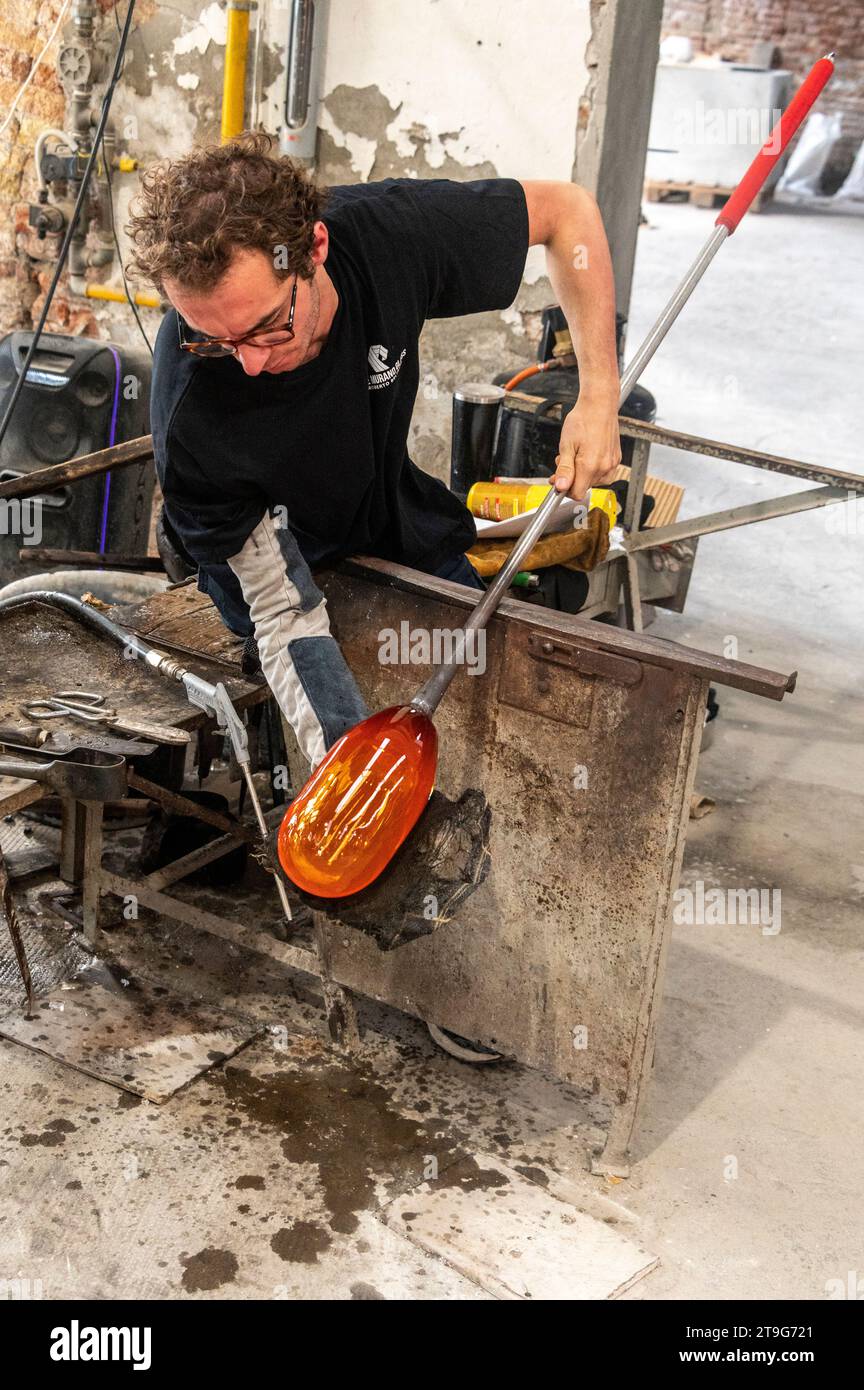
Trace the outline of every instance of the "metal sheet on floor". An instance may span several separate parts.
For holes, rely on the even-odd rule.
[[[184,997],[94,958],[71,978],[37,999],[33,1018],[26,1018],[20,1007],[4,1006],[0,1012],[0,1036],[34,1049],[106,1083],[159,1104],[214,1065],[235,1054],[263,1030],[262,1026]]]
[[[617,1298],[658,1264],[657,1258],[602,1222],[570,1205],[489,1155],[476,1154],[460,1185],[455,1167],[448,1168],[439,1187],[434,1180],[396,1199],[383,1214],[387,1225],[427,1251],[438,1256],[495,1297],[508,1300],[593,1300]]]

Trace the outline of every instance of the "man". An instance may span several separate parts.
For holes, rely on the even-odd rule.
[[[155,456],[169,527],[199,569],[199,586],[211,595],[228,627],[240,636],[254,632],[267,681],[313,768],[339,736],[369,712],[329,628],[326,606],[310,572],[354,553],[369,553],[482,588],[464,553],[477,536],[473,518],[446,486],[414,466],[405,450],[419,378],[418,339],[425,320],[508,307],[517,294],[529,245],[545,245],[549,277],[573,334],[580,367],[580,398],[563,425],[555,485],[577,499],[608,478],[620,459],[613,281],[606,240],[595,201],[579,186],[554,182],[400,180],[319,190],[299,164],[270,154],[270,137],[254,133],[147,171],[130,224],[136,270],[154,282],[175,307],[160,326],[155,355],[151,409]]]

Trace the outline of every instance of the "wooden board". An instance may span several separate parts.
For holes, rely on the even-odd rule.
[[[646,474],[643,494],[653,496],[655,505],[644,529],[664,526],[677,520],[684,494],[684,488],[650,474]],[[629,481],[630,469],[620,464],[615,470],[613,481]]]
[[[111,611],[111,616],[160,649],[192,655],[230,667],[235,673],[239,672],[244,645],[244,640],[236,636],[225,626],[212,600],[198,589],[194,578],[186,583],[156,594],[138,604],[119,606]]]
[[[734,192],[734,188],[688,182],[678,182],[670,180],[646,180],[644,187],[644,194],[647,200],[654,203],[670,200],[691,202],[697,206],[705,208],[721,207]],[[754,199],[750,210],[756,212],[761,211],[765,203],[773,197],[773,189],[763,189]]]
[[[4,657],[4,676],[0,690],[0,724],[32,728],[34,724],[21,714],[21,705],[58,689],[78,689],[99,692],[119,713],[189,730],[202,725],[209,716],[188,701],[182,685],[155,672],[141,660],[127,659],[121,646],[78,621],[73,615],[44,603],[34,602],[0,613],[0,648]],[[239,675],[239,640],[227,632],[208,597],[198,595],[210,613],[196,614],[195,640],[201,640],[189,664],[196,674],[212,684],[223,681],[236,708],[241,709],[268,698],[269,692],[262,676],[248,679]],[[143,604],[110,608],[109,616],[159,646],[160,629],[165,625],[172,635],[183,634],[182,624],[172,623],[178,603],[175,594],[161,594]],[[78,736],[89,727],[73,719],[51,720],[52,731]],[[234,659],[228,666],[223,634],[229,638]]]

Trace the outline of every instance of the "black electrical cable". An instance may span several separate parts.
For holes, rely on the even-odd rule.
[[[132,293],[129,286],[125,268],[122,258],[120,245],[116,228],[113,203],[113,185],[108,157],[107,158],[104,135],[101,144],[107,185],[109,194],[108,201],[111,229],[126,296],[151,357],[153,357],[153,349],[142,322]]]
[[[16,405],[25,384],[28,371],[46,322],[52,301],[65,265],[74,232],[88,191],[91,175],[98,156],[115,90],[121,72],[136,0],[130,0],[110,81],[103,100],[99,121],[76,200],[58,256],[56,268],[47,292],[41,314],[0,426],[0,445],[5,437]]]

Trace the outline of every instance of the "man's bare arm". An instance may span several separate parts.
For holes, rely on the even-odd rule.
[[[556,486],[575,498],[584,498],[589,488],[608,481],[621,458],[618,424],[619,379],[616,350],[614,281],[608,245],[597,203],[589,192],[578,185],[562,182],[530,181],[523,183],[528,208],[530,244],[546,247],[547,269],[555,294],[568,322],[579,366],[580,390],[578,402],[564,419],[555,477]]]

